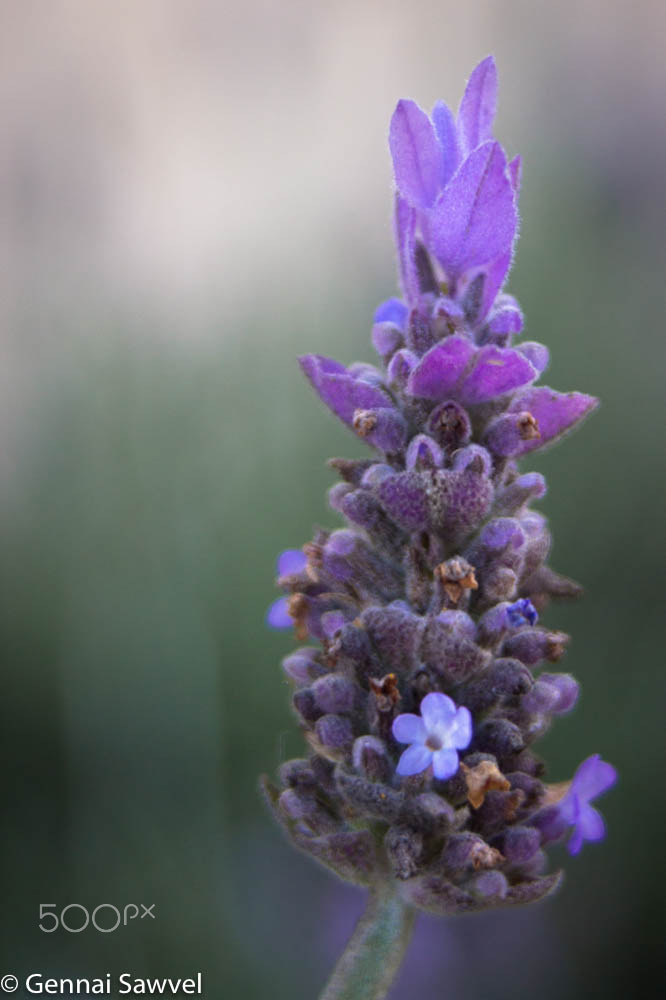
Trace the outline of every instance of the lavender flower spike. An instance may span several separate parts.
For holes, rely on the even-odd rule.
[[[415,908],[447,915],[538,901],[556,888],[561,873],[546,874],[545,845],[571,831],[570,852],[604,836],[603,820],[590,801],[615,782],[615,770],[595,755],[583,763],[570,783],[545,784],[546,767],[532,748],[554,719],[574,708],[578,684],[569,673],[533,673],[563,656],[568,637],[538,623],[549,599],[577,596],[581,589],[547,565],[551,540],[546,519],[532,507],[547,491],[543,476],[518,467],[520,460],[573,430],[598,404],[591,396],[556,391],[538,383],[550,357],[544,345],[519,339],[524,321],[519,305],[503,290],[517,235],[520,157],[509,160],[492,132],[497,95],[496,65],[487,58],[473,72],[456,116],[440,101],[430,116],[411,100],[398,102],[388,138],[396,177],[395,230],[402,295],[390,297],[376,310],[371,332],[379,366],[341,363],[315,354],[299,359],[303,370],[322,402],[371,449],[364,460],[331,460],[341,480],[329,491],[330,504],[345,526],[318,532],[300,551],[290,549],[279,558],[278,583],[285,596],[268,611],[269,625],[294,627],[298,639],[309,642],[283,661],[307,748],[303,756],[280,767],[280,787],[264,781],[267,800],[292,843],[342,878],[370,888],[370,905],[322,996],[324,1000],[382,999],[402,958]]]

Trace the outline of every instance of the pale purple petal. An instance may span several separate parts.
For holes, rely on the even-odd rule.
[[[337,556],[348,556],[353,552],[359,541],[359,537],[354,531],[344,528],[335,531],[330,535],[324,547],[325,552]]]
[[[332,360],[316,355],[307,355],[299,358],[301,367],[320,397],[338,417],[348,424],[352,424],[355,411],[359,409],[369,409],[386,407],[390,402],[389,397],[379,388],[370,384],[364,379],[349,373],[343,366]]]
[[[515,350],[488,345],[480,350],[476,365],[464,381],[460,389],[460,400],[466,404],[481,403],[505,394],[534,380],[537,374],[536,370],[524,355]]]
[[[400,277],[403,292],[408,302],[413,303],[419,298],[419,281],[415,255],[416,239],[416,210],[397,192],[395,202],[394,225],[396,246],[398,251]]]
[[[373,324],[371,335],[372,343],[374,348],[381,357],[387,359],[404,343],[403,334],[400,328],[391,322],[382,322]]]
[[[547,367],[550,359],[549,351],[547,347],[537,342],[525,342],[516,346],[516,350],[525,356],[530,362],[540,375]]]
[[[443,399],[458,382],[475,352],[475,348],[469,339],[461,335],[452,335],[438,343],[426,353],[411,374],[408,381],[408,392],[415,396],[434,400]]]
[[[373,320],[374,323],[392,323],[400,329],[404,330],[408,314],[408,307],[403,301],[397,298],[390,298],[384,302],[376,309]]]
[[[491,334],[496,335],[509,335],[520,332],[523,327],[523,317],[522,312],[517,304],[502,306],[493,311],[488,321],[488,329]]]
[[[578,797],[570,790],[559,804],[559,812],[561,817],[567,825],[575,825],[580,815],[581,807]]]
[[[435,105],[432,112],[432,120],[437,138],[441,147],[443,160],[442,161],[441,183],[444,187],[458,167],[461,158],[458,134],[454,114],[443,101],[438,101]]]
[[[591,412],[598,404],[598,400],[585,394],[574,392],[564,394],[546,387],[537,387],[520,394],[512,401],[508,413],[529,412],[538,422],[539,437],[521,441],[519,450],[513,454],[524,454],[535,449],[565,433]]]
[[[347,368],[347,374],[351,376],[356,380],[359,380],[381,388],[384,383],[384,377],[382,372],[375,366],[366,362],[354,362]]]
[[[401,194],[413,205],[427,209],[433,204],[441,183],[442,169],[442,151],[429,117],[414,101],[400,100],[391,120],[389,142],[393,162],[396,184]]]
[[[572,791],[583,801],[587,802],[609,789],[617,779],[617,773],[614,767],[609,763],[602,761],[599,754],[594,754],[581,763],[574,776],[572,783]]]
[[[453,776],[458,771],[459,763],[458,755],[455,749],[442,749],[433,753],[432,758],[432,763],[434,776],[441,780],[445,780]]]
[[[516,229],[517,219],[512,188],[506,172],[506,160],[499,143],[488,142],[476,149],[462,165],[437,200],[430,214],[432,249],[451,280],[470,269],[490,264],[499,256],[510,252]]]
[[[304,571],[307,563],[307,558],[304,552],[299,549],[290,549],[284,551],[279,555],[277,563],[277,576],[284,576],[294,574],[298,574]]]
[[[343,364],[335,360],[319,355],[305,355],[298,359],[304,372],[311,380],[316,376],[335,374],[346,374],[347,370]]]
[[[557,693],[558,699],[553,711],[558,714],[564,714],[572,710],[576,703],[579,695],[579,685],[573,676],[566,674],[554,674],[542,673],[540,679],[552,686]]]
[[[453,723],[449,727],[448,733],[450,742],[452,746],[458,749],[465,749],[470,743],[472,736],[472,717],[467,707],[461,706],[457,710]]]
[[[423,771],[429,766],[432,760],[432,751],[423,745],[417,744],[411,744],[402,754],[399,760],[396,770],[399,775],[408,776],[414,775]]]
[[[582,808],[577,827],[581,832],[585,840],[594,842],[602,839],[605,835],[605,825],[604,820],[600,812],[590,805],[586,805]]]
[[[288,598],[282,596],[270,606],[266,615],[266,622],[271,628],[283,629],[292,627],[294,623],[293,619],[288,612]]]
[[[431,692],[424,697],[420,706],[420,712],[426,727],[429,732],[437,730],[444,726],[448,730],[456,714],[456,706],[452,699],[446,695],[439,692]]]
[[[488,140],[492,138],[492,128],[496,110],[498,86],[496,66],[493,57],[489,56],[477,66],[470,77],[458,111],[457,124],[464,155],[466,155]]]
[[[424,744],[427,737],[427,733],[425,725],[421,717],[411,713],[404,713],[396,717],[393,722],[392,731],[394,738],[401,743],[415,743]]]
[[[570,839],[567,845],[569,853],[573,856],[576,856],[581,850],[583,842],[583,835],[581,829],[577,826],[574,830]]]

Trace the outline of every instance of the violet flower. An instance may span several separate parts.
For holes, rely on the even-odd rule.
[[[468,747],[472,734],[472,723],[469,711],[464,707],[457,708],[451,698],[438,692],[431,692],[424,697],[420,705],[420,715],[405,713],[397,716],[393,721],[392,732],[396,742],[411,744],[400,756],[395,772],[400,775],[415,775],[431,766],[435,777],[442,780],[452,777],[458,770],[459,760],[457,751]]]
[[[449,915],[535,901],[555,890],[561,873],[548,873],[544,846],[573,827],[572,852],[603,835],[603,824],[589,800],[611,785],[615,772],[595,755],[582,765],[565,795],[544,783],[545,766],[532,749],[553,718],[573,708],[579,687],[569,674],[533,672],[563,655],[568,637],[538,624],[538,616],[551,598],[575,597],[581,588],[549,567],[550,536],[546,519],[531,507],[547,489],[541,474],[521,471],[517,461],[569,433],[598,403],[593,397],[540,385],[550,354],[539,342],[514,340],[524,327],[520,306],[504,289],[517,235],[521,158],[509,159],[491,133],[497,96],[496,66],[489,57],[474,70],[456,116],[440,101],[429,116],[411,101],[399,101],[391,122],[389,141],[396,181],[395,230],[402,295],[388,299],[375,311],[372,338],[379,364],[344,364],[313,354],[300,359],[303,372],[327,407],[375,452],[362,460],[332,459],[340,480],[329,492],[330,506],[344,518],[345,528],[318,531],[302,552],[282,554],[278,582],[287,595],[269,611],[269,624],[294,623],[298,638],[312,643],[287,657],[282,666],[295,689],[292,702],[307,741],[306,755],[281,765],[279,788],[265,781],[268,802],[293,843],[340,876],[371,888],[371,902],[323,997],[383,997],[404,951],[413,908]]]
[[[559,805],[560,814],[565,823],[573,827],[573,832],[568,844],[569,851],[573,856],[579,853],[585,840],[593,842],[601,840],[605,834],[605,827],[602,815],[589,802],[609,789],[617,780],[616,770],[609,764],[601,760],[599,755],[595,754],[585,760],[576,771],[569,790]]]

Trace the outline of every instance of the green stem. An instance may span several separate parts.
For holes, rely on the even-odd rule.
[[[358,921],[349,943],[337,963],[329,981],[321,995],[319,1000],[384,1000],[404,957],[411,935],[414,919],[414,910],[402,901],[390,884],[371,887],[367,908]]]

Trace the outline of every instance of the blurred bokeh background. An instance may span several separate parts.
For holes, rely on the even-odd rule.
[[[659,993],[663,915],[663,727],[664,315],[665,9],[660,0],[561,0],[557,3],[344,0],[319,6],[305,0],[52,0],[0,5],[0,368],[2,643],[2,973],[180,975],[203,971],[209,997],[307,1000],[315,996],[362,907],[363,898],[290,850],[262,807],[256,777],[301,748],[278,662],[292,642],[263,626],[278,550],[307,541],[313,523],[336,524],[323,497],[333,478],[324,458],[363,450],[314,399],[294,361],[304,351],[371,360],[369,332],[374,305],[395,291],[387,127],[398,97],[457,102],[469,71],[490,51],[497,57],[502,87],[497,133],[511,154],[523,152],[522,233],[510,286],[526,310],[528,335],[551,347],[550,385],[596,393],[604,406],[576,437],[531,463],[549,478],[555,566],[586,585],[583,602],[549,609],[547,623],[574,634],[566,666],[583,681],[583,700],[540,746],[554,781],[565,777],[594,751],[618,765],[621,784],[603,803],[610,837],[568,863],[565,890],[538,908],[446,922],[423,917],[392,1000],[619,997]],[[44,934],[37,927],[39,903],[156,903],[157,919],[107,933]]]

